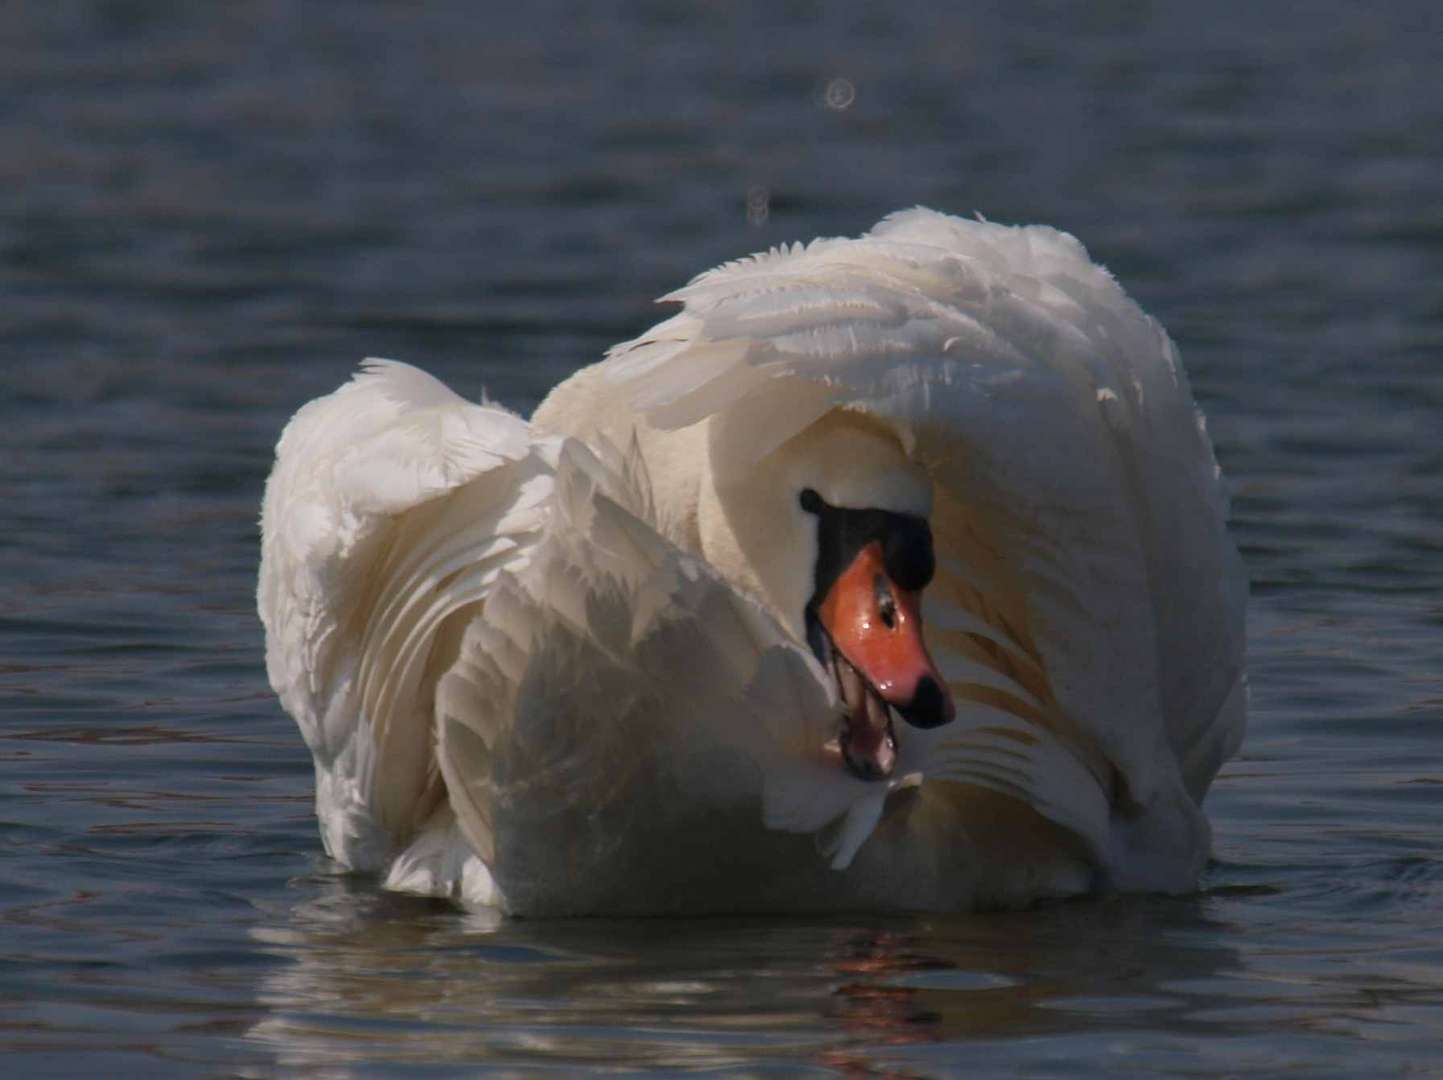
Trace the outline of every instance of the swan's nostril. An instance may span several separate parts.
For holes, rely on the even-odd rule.
[[[918,682],[912,700],[904,706],[897,707],[897,711],[911,725],[920,728],[934,728],[949,722],[953,717],[953,709],[950,697],[931,675],[925,675]]]

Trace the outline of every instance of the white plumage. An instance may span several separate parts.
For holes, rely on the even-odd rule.
[[[1219,767],[1238,747],[1244,727],[1244,574],[1225,529],[1226,502],[1211,448],[1172,343],[1070,236],[1045,228],[1007,228],[916,209],[889,217],[866,236],[780,249],[705,273],[669,297],[682,311],[559,386],[528,423],[497,406],[470,404],[413,367],[372,360],[351,383],[301,409],[283,434],[265,498],[259,595],[271,681],[316,756],[317,810],[327,851],[346,866],[384,873],[390,886],[533,914],[856,908],[949,909],[1020,903],[1097,888],[1184,890],[1193,886],[1210,846],[1200,802]],[[958,707],[954,722],[931,730],[902,729],[897,767],[890,780],[856,779],[823,747],[837,732],[838,689],[807,646],[801,613],[811,589],[817,526],[796,504],[805,486],[837,505],[925,515],[935,539],[938,572],[923,596],[927,640]]]

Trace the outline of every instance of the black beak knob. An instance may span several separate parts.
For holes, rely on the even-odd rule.
[[[925,729],[938,727],[952,719],[949,699],[935,679],[929,675],[919,680],[913,698],[907,705],[897,707],[898,713],[912,726]]]

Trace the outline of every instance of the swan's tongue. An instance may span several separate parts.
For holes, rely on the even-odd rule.
[[[884,779],[892,774],[897,759],[897,742],[888,706],[859,673],[839,652],[834,652],[834,666],[838,685],[845,711],[838,743],[847,767],[861,779]]]

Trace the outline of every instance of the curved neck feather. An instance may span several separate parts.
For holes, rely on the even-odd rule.
[[[810,487],[834,507],[874,509],[925,517],[931,509],[931,483],[924,470],[905,456],[900,440],[887,428],[861,412],[839,409],[826,412],[758,460],[753,453],[752,419],[746,408],[711,417],[707,442],[708,459],[699,488],[698,519],[703,556],[732,581],[762,597],[799,642],[805,640],[805,609],[813,590],[818,547],[817,518],[801,509],[800,491]]]

